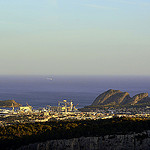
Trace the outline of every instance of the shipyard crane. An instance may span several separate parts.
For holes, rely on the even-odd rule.
[[[70,111],[73,111],[74,107],[72,106],[74,105],[71,99],[70,103],[69,101],[68,103],[67,100],[62,100],[64,101],[58,101],[58,107],[60,107],[62,103],[62,109],[64,109],[66,113],[68,110]]]
[[[77,110],[79,109],[75,108],[79,105],[77,104],[78,105],[74,106],[75,107],[72,109]]]

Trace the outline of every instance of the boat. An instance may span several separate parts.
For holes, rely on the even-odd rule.
[[[52,82],[53,78],[51,77],[47,77],[47,80],[51,80]]]

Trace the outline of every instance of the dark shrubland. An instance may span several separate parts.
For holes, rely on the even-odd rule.
[[[9,148],[15,149],[23,145],[26,145],[32,143],[39,142],[43,142],[47,140],[58,139],[64,139],[75,138],[83,136],[86,137],[110,135],[119,134],[125,134],[133,132],[141,132],[145,130],[149,130],[150,128],[150,120],[134,118],[112,118],[114,119],[96,120],[90,120],[76,121],[72,120],[68,121],[53,121],[42,123],[17,124],[9,126],[0,127],[0,145],[1,147],[5,147],[5,149],[11,149]]]

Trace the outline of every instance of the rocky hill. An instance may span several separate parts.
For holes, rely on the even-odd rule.
[[[16,107],[20,107],[22,105],[18,103],[13,100],[6,100],[2,101],[1,99],[0,103],[0,107],[12,107],[12,106]]]
[[[148,97],[148,93],[140,93],[142,94],[138,94],[133,97],[132,100],[131,104],[134,105],[138,103],[145,103],[149,101],[150,101],[150,97]]]
[[[130,97],[129,93],[120,91],[121,90],[115,90],[111,89],[99,95],[94,101],[91,106],[104,105],[133,105],[137,104],[150,102],[150,97],[148,97],[148,93],[141,93],[136,95],[132,97]]]

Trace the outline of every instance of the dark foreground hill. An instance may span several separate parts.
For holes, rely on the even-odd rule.
[[[82,148],[86,141],[86,146],[92,142],[88,141],[79,137],[100,137],[96,143],[96,145],[101,144],[102,148],[91,148],[92,150],[101,149],[112,149],[113,146],[118,145],[117,147],[114,147],[114,149],[129,149],[128,147],[129,145],[130,149],[146,149],[142,146],[146,145],[149,146],[149,140],[150,142],[149,136],[150,124],[150,120],[142,118],[122,118],[103,119],[95,120],[85,120],[77,121],[73,120],[63,121],[52,121],[48,122],[40,123],[17,124],[8,126],[0,126],[0,145],[1,149],[6,150],[15,150],[21,146],[20,150],[59,150],[66,149],[77,150],[81,149],[90,150],[90,148]],[[73,139],[77,137],[77,141],[75,143],[71,141],[67,141],[64,139]],[[67,148],[70,144],[75,146],[73,148]],[[148,133],[143,134],[143,132],[148,131]],[[23,147],[23,145],[28,145],[27,147]],[[113,141],[109,141],[110,138]],[[136,147],[134,145],[136,141]],[[45,144],[42,142],[46,142]],[[77,145],[81,145],[78,147]],[[133,148],[130,147],[132,145]],[[138,144],[143,143],[140,145]]]
[[[111,89],[99,95],[89,107],[88,105],[88,108],[99,107],[104,107],[108,106],[115,107],[128,106],[126,107],[130,106],[145,105],[149,105],[150,103],[150,97],[148,97],[148,93],[141,93],[136,95],[132,97],[130,97],[129,93],[120,91],[121,90],[115,90]]]
[[[32,144],[25,146],[20,147],[18,150],[39,150],[39,148],[42,150],[84,150],[149,150],[150,148],[150,144],[149,146],[150,140],[150,130],[149,130],[147,131],[146,131],[138,133],[131,133],[119,135],[116,134],[110,135],[101,136],[97,137],[98,136],[92,137],[83,137],[67,139],[51,140],[49,140],[45,142],[41,142]]]
[[[16,107],[20,107],[22,105],[18,103],[13,100],[6,100],[4,101],[0,101],[0,107],[12,107],[12,106]]]

